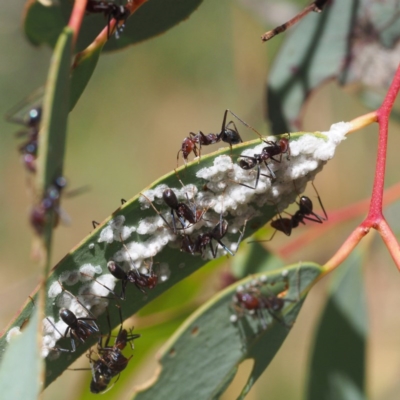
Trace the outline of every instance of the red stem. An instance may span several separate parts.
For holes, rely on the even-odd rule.
[[[75,46],[80,29],[85,12],[87,3],[87,0],[75,0],[73,8],[68,25],[73,31],[74,32],[73,43],[73,47],[76,47]]]
[[[388,249],[397,267],[400,272],[400,247],[393,232],[387,223],[383,215],[382,210],[387,149],[389,117],[400,88],[400,65],[399,65],[389,89],[381,106],[376,113],[379,126],[379,136],[376,167],[372,196],[367,217],[352,233],[332,258],[325,265],[326,269],[325,273],[330,272],[342,263],[362,238],[368,233],[371,228],[378,230]]]
[[[375,176],[369,212],[367,217],[362,226],[368,226],[376,228],[381,220],[383,219],[382,208],[386,160],[387,151],[388,129],[389,119],[392,107],[400,89],[400,65],[399,65],[391,85],[381,106],[377,111],[379,127],[379,138]]]

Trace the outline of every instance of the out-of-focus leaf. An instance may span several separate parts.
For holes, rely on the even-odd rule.
[[[149,0],[127,20],[125,29],[118,40],[112,36],[105,47],[105,51],[121,49],[129,45],[137,43],[161,34],[181,22],[189,18],[190,14],[198,8],[203,0]],[[65,25],[67,25],[72,8],[72,2],[68,0],[61,0],[48,7],[37,1],[30,3],[27,8],[24,22],[25,34],[32,44],[36,45],[45,44],[54,47],[58,37]],[[77,51],[83,51],[107,25],[107,18],[101,14],[94,14],[85,16],[77,42]]]
[[[38,397],[42,386],[43,380],[44,363],[40,356],[40,342],[38,337],[39,325],[38,311],[37,309],[32,313],[27,328],[21,333],[17,328],[17,335],[10,338],[10,343],[0,365],[0,375],[1,399],[13,399],[36,400]],[[29,307],[32,309],[32,303]]]
[[[40,132],[40,144],[38,148],[38,156],[37,163],[38,167],[37,178],[37,202],[41,201],[42,197],[57,178],[61,177],[63,173],[63,168],[65,151],[67,128],[67,123],[69,110],[70,70],[73,32],[68,26],[60,36],[53,54],[43,101],[43,117]],[[50,266],[49,262],[50,258],[51,241],[54,225],[53,218],[47,218],[43,236],[45,249],[43,250],[47,255],[46,269],[44,274],[44,278],[47,276]],[[51,214],[56,211],[50,209]]]
[[[354,18],[356,0],[338,0],[328,4],[320,14],[313,13],[306,16],[288,35],[274,63],[268,79],[267,96],[267,113],[274,134],[288,132],[301,125],[299,120],[301,109],[310,92],[327,79],[336,76],[340,71],[347,54],[348,37]]]
[[[336,0],[328,3],[321,14],[310,14],[288,33],[285,41],[274,63],[268,79],[267,96],[267,113],[274,134],[296,130],[301,126],[301,112],[309,95],[324,82],[329,79],[337,78],[342,85],[360,81],[370,87],[381,88],[389,85],[400,60],[400,8],[397,0],[385,2],[373,2],[366,0]]]
[[[241,394],[242,399],[271,361],[289,332],[289,328],[294,322],[308,291],[321,272],[321,267],[312,263],[301,263],[289,267],[260,274],[245,279],[229,287],[213,298],[191,316],[169,341],[163,350],[160,359],[161,366],[155,378],[146,389],[136,394],[135,400],[175,398],[173,399],[187,399],[195,397],[200,399],[217,398],[223,393],[234,377],[240,363],[248,358],[254,359],[253,369]],[[235,323],[231,323],[232,309],[232,298],[239,285],[245,286],[262,277],[267,280],[268,289],[267,293],[276,295],[282,292],[288,287],[285,298],[295,301],[286,303],[279,315],[279,321],[268,315],[267,329],[263,330],[260,326],[260,320],[246,315],[241,318]]]
[[[366,301],[362,273],[362,255],[359,250],[355,250],[336,273],[330,291],[330,295],[326,305],[318,328],[310,367],[307,400],[359,400],[366,399],[365,388],[365,369],[366,353],[367,319]]]
[[[70,111],[74,108],[80,97],[84,91],[94,71],[100,56],[103,46],[97,46],[91,51],[87,52],[81,57],[77,56],[71,73],[71,83],[70,106]]]
[[[340,83],[345,84],[359,82],[371,89],[379,90],[385,90],[390,84],[400,61],[400,3],[396,0],[391,0],[384,2],[373,2],[366,0],[360,0],[357,12],[357,17],[352,27],[347,60],[339,77]]]
[[[71,28],[66,28],[60,37],[54,52],[45,91],[43,102],[44,111],[40,134],[40,143],[38,157],[38,179],[41,191],[44,191],[47,187],[53,183],[54,179],[62,175],[64,158],[68,115],[69,111],[70,71],[72,38],[73,34]]]

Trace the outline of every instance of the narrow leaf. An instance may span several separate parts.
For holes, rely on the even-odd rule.
[[[193,392],[198,399],[218,398],[223,393],[234,377],[240,363],[249,358],[254,359],[254,366],[241,395],[243,398],[269,364],[282,344],[296,319],[308,291],[321,272],[321,267],[312,263],[301,263],[277,270],[255,275],[231,286],[213,298],[193,314],[167,343],[160,356],[160,369],[148,388],[136,394],[135,400],[174,398],[193,398]],[[275,318],[267,314],[267,327],[264,331],[260,325],[260,319],[245,315],[236,322],[231,322],[231,317],[235,314],[232,308],[232,300],[239,287],[245,287],[258,279],[262,279],[268,286],[267,293],[276,295],[287,289],[284,299],[294,300],[286,303],[284,307]]]
[[[10,344],[0,364],[0,376],[1,398],[6,399],[13,399],[36,400],[38,397],[42,387],[43,379],[44,363],[40,356],[38,332],[39,321],[38,314],[38,310],[33,310],[27,326],[28,319],[24,322],[25,330],[21,333],[19,326],[15,328],[8,337]],[[32,311],[32,304],[28,306]]]

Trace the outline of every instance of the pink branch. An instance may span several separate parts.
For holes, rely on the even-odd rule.
[[[400,247],[391,229],[384,218],[382,210],[387,149],[389,117],[395,100],[398,94],[400,87],[400,65],[399,65],[391,85],[381,106],[376,113],[379,125],[379,137],[375,175],[372,195],[368,214],[366,218],[360,225],[349,237],[341,247],[325,266],[327,273],[336,268],[350,253],[362,238],[368,233],[371,228],[378,230],[397,266],[400,272]]]
[[[80,29],[85,12],[87,3],[87,0],[75,0],[73,9],[70,18],[68,25],[73,31],[74,32],[73,43],[73,47],[76,47],[75,46]]]

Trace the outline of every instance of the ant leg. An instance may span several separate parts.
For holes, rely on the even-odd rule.
[[[219,239],[215,239],[219,245],[221,245],[222,248],[228,253],[232,256],[236,255]],[[217,245],[214,257],[215,259],[216,257],[218,247]],[[210,245],[211,247],[211,242]]]
[[[226,122],[227,114],[229,110],[227,108],[224,113],[224,115],[221,128],[221,133],[223,133],[227,126],[226,127]]]
[[[268,161],[264,161],[264,163],[266,167],[271,175],[269,176],[265,174],[260,174],[267,177],[271,179],[271,180],[275,180],[276,179],[276,175],[275,174],[271,169],[267,162]]]
[[[92,223],[93,229],[96,229],[98,225],[99,227],[100,223],[98,223],[98,222],[93,220]]]
[[[312,185],[317,195],[318,200],[321,207],[324,213],[325,219],[326,220],[328,220],[328,216],[322,203],[321,199],[317,190],[315,186],[313,181],[312,180]]]
[[[150,204],[153,209],[163,220],[169,228],[173,230],[174,234],[176,234],[176,230],[174,230],[165,218],[161,213],[161,212],[157,210],[157,209],[153,204],[153,203],[147,196],[142,193],[139,194],[144,197]]]
[[[117,295],[112,289],[95,279],[92,275],[85,274],[84,272],[80,272],[81,275],[89,277],[92,280],[99,285],[103,287],[109,291],[115,298],[117,300],[125,300],[125,291],[126,283],[123,282],[122,285],[121,295]],[[104,296],[99,296],[92,293],[83,293],[79,295],[82,296],[94,296],[96,297],[110,299],[110,297]]]
[[[121,201],[121,205],[125,204],[125,203],[128,201],[122,198]]]

